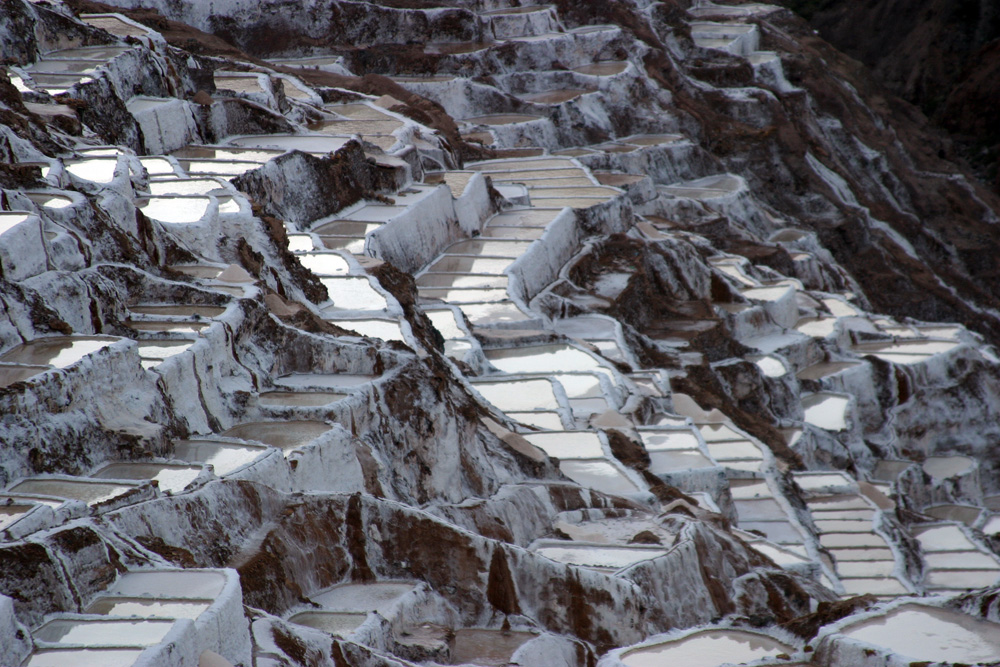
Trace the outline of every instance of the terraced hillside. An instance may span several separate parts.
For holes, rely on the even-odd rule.
[[[9,1],[0,6],[0,301],[0,665],[56,666],[509,665],[539,666],[972,664],[1000,662],[1000,390],[997,198],[945,157],[941,138],[787,10],[763,4],[456,1],[169,2]]]

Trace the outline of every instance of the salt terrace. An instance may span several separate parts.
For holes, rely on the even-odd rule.
[[[616,25],[575,25],[553,5],[460,2],[433,10],[370,5],[373,32],[396,30],[435,70],[413,73],[395,56],[323,41],[258,57],[189,55],[131,14],[85,14],[14,0],[39,37],[6,68],[17,98],[40,108],[48,144],[0,126],[12,162],[34,171],[28,188],[3,185],[0,238],[5,310],[0,325],[0,662],[19,666],[363,664],[588,665],[857,664],[858,650],[892,664],[927,659],[965,663],[1000,659],[996,604],[973,602],[1000,579],[997,467],[949,414],[913,404],[969,392],[970,414],[998,404],[997,357],[983,337],[956,323],[928,323],[878,313],[812,232],[794,227],[753,192],[759,184],[708,156],[642,58],[650,47]],[[782,11],[770,5],[693,2],[678,40],[667,22],[649,22],[690,58],[748,63],[748,88],[792,89],[777,53],[761,51],[761,18]],[[161,12],[203,28],[198,8],[164,3]],[[807,632],[792,630],[817,609],[840,609]],[[970,367],[979,372],[975,391],[955,382]],[[951,425],[948,437],[929,436],[935,419]]]

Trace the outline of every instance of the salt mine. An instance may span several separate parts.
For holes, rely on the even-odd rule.
[[[0,21],[0,665],[14,667],[388,667],[450,665],[553,667],[908,667],[1000,664],[1000,188],[962,143],[872,66],[844,52],[791,6],[720,0],[220,0],[2,0]],[[995,134],[999,98],[977,110],[948,98],[949,119],[971,118]],[[855,16],[861,37],[873,27]]]

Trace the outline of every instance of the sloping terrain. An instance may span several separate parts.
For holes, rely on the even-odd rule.
[[[1000,661],[1000,390],[997,197],[949,159],[946,141],[786,8],[760,4],[453,1],[173,2],[11,2],[0,8],[0,155],[0,665],[603,665],[703,664],[888,665]]]

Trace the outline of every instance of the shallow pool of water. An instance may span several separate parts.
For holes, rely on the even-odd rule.
[[[225,311],[225,307],[219,306],[193,305],[183,304],[176,304],[172,305],[137,305],[129,307],[130,312],[137,314],[177,317],[194,317],[213,318],[219,316]]]
[[[562,431],[565,427],[558,413],[553,411],[526,411],[518,412],[506,411],[507,416],[525,425],[547,430]]]
[[[18,493],[51,496],[73,500],[78,500],[92,505],[112,499],[134,489],[136,485],[102,483],[82,479],[76,480],[35,478],[21,481],[8,488],[9,492]]]
[[[679,450],[698,448],[700,444],[696,435],[689,430],[659,430],[643,429],[639,431],[641,440],[648,451]]]
[[[971,458],[964,456],[942,456],[940,457],[928,457],[922,465],[924,471],[928,474],[937,479],[944,479],[963,474],[972,470],[974,466],[974,462]]]
[[[979,507],[966,505],[950,504],[945,504],[932,507],[928,507],[924,508],[923,513],[942,520],[958,521],[970,526],[978,520],[983,510]]]
[[[558,345],[542,345],[503,349],[488,350],[485,357],[499,370],[506,373],[541,373],[587,371],[593,371],[610,374],[595,358],[573,346]]]
[[[474,117],[465,119],[465,122],[473,124],[479,124],[495,126],[528,122],[542,119],[542,117],[533,115],[523,114],[493,114],[489,115]]]
[[[260,394],[260,405],[286,407],[320,407],[345,398],[347,394],[327,392],[298,392],[273,391]]]
[[[561,563],[597,568],[617,570],[627,567],[633,564],[665,555],[666,551],[658,549],[603,546],[574,545],[570,544],[566,546],[558,545],[551,545],[541,546],[533,551],[538,554]]]
[[[366,277],[336,277],[334,278],[321,278],[321,283],[327,288],[329,296],[334,305],[327,310],[385,310],[388,304],[384,296],[373,287]]]
[[[964,551],[977,550],[975,544],[971,542],[962,529],[957,524],[946,524],[929,527],[915,532],[915,536],[925,552],[940,551]]]
[[[145,216],[162,222],[176,224],[193,223],[201,221],[205,216],[212,202],[210,198],[202,196],[173,196],[171,197],[154,197],[137,200],[137,204]]]
[[[599,61],[592,64],[576,67],[571,70],[581,74],[597,76],[612,76],[623,72],[628,66],[628,61]]]
[[[654,451],[649,453],[650,461],[650,471],[655,474],[681,472],[686,470],[711,467],[717,465],[697,450],[670,450],[668,451]]]
[[[561,89],[520,95],[519,98],[525,102],[550,105],[555,104],[560,104],[572,100],[589,93],[594,92],[594,89]]]
[[[251,422],[232,427],[219,435],[256,441],[288,451],[304,446],[330,430],[331,426],[323,422],[304,420],[291,420],[271,422]]]
[[[138,597],[147,596],[159,598],[178,598],[204,600],[214,600],[222,591],[226,578],[221,572],[190,570],[186,571],[154,571],[130,572],[123,575],[105,591],[108,595],[122,597]]]
[[[829,393],[818,393],[803,397],[802,402],[805,422],[827,430],[840,431],[847,428],[847,410],[850,400],[847,396]]]
[[[746,440],[738,441],[725,441],[721,442],[707,443],[708,449],[712,457],[719,461],[738,460],[761,460],[763,457],[761,450],[750,441]]]
[[[382,222],[347,220],[338,220],[321,225],[312,231],[320,235],[332,235],[336,236],[361,238],[373,231],[381,226]]]
[[[602,492],[612,494],[633,494],[639,490],[632,481],[610,462],[603,460],[568,460],[560,462],[559,466],[564,475],[582,486],[589,487]]]
[[[0,361],[9,363],[40,366],[49,365],[58,368],[65,368],[75,363],[84,357],[94,353],[112,344],[119,339],[113,338],[103,338],[80,336],[59,336],[61,337],[40,338],[11,349],[0,357]]]
[[[549,433],[532,433],[523,435],[527,440],[544,451],[550,456],[562,459],[592,459],[604,457],[601,441],[595,432],[587,431],[557,431]]]
[[[908,604],[897,608],[884,615],[859,622],[846,627],[840,632],[845,636],[889,649],[894,652],[918,660],[971,663],[993,661],[1000,659],[1000,625],[955,612],[919,605]]]
[[[488,221],[487,226],[541,227],[545,227],[561,213],[561,209],[521,209],[498,214]]]
[[[1000,565],[997,560],[985,553],[977,551],[957,551],[925,553],[924,560],[929,570],[997,570],[1000,577]]]
[[[1000,579],[1000,569],[994,567],[986,570],[974,570],[970,569],[958,570],[932,570],[927,573],[925,583],[928,589],[970,589],[988,587],[993,587]],[[996,657],[1000,659],[1000,645],[998,645]]]
[[[510,302],[494,302],[496,303],[473,304],[466,304],[462,306],[463,313],[473,326],[487,326],[504,323],[521,323],[531,320],[516,305]]]
[[[268,450],[263,447],[225,443],[208,440],[181,440],[174,443],[174,449],[173,458],[212,465],[216,475],[223,476],[256,459]]]
[[[37,651],[31,655],[24,667],[132,667],[142,652],[142,649],[67,649],[65,650],[49,650]]]
[[[684,665],[684,667],[716,667],[724,663],[742,663],[773,656],[782,653],[794,653],[795,649],[767,636],[735,630],[710,630],[696,633],[680,640],[658,644],[625,652],[622,656],[622,663],[628,667],[663,667],[667,665]]]
[[[837,374],[847,369],[856,367],[862,364],[858,362],[819,362],[800,371],[796,374],[799,379],[804,380],[819,380],[826,377]]]
[[[84,613],[123,617],[162,618],[184,618],[194,620],[212,605],[212,600],[158,600],[122,597],[101,597],[88,606]]]
[[[294,373],[277,378],[274,382],[277,387],[300,389],[306,388],[325,389],[350,389],[370,383],[375,379],[374,375],[340,373]]]
[[[68,161],[64,162],[66,171],[75,177],[96,183],[109,183],[113,180],[118,162],[116,158],[92,158],[88,159]]]
[[[178,493],[182,491],[197,478],[201,471],[201,466],[182,466],[165,464],[131,463],[111,463],[91,475],[93,478],[104,479],[156,480],[161,491],[173,493]]]
[[[480,394],[488,401],[504,412],[513,411],[554,410],[560,407],[553,391],[551,382],[546,379],[523,380],[488,382],[477,382],[473,385]]]
[[[353,583],[339,585],[325,591],[310,596],[312,600],[327,610],[361,613],[375,611],[385,615],[398,598],[414,589],[416,585],[406,582],[375,582],[371,583]]]
[[[470,664],[486,667],[501,667],[508,664],[513,653],[522,645],[537,636],[531,633],[483,629],[457,629],[452,644],[449,664],[461,665]]]
[[[128,621],[122,620],[96,621],[57,619],[48,622],[35,630],[33,634],[35,640],[55,643],[74,644],[85,646],[110,646],[139,647],[148,646],[160,642],[173,625],[173,621],[161,620],[152,620]]]
[[[428,268],[428,272],[446,272],[467,274],[471,273],[501,275],[510,265],[513,260],[504,258],[486,258],[470,256],[444,255],[437,260]]]
[[[306,268],[310,270],[318,276],[338,276],[345,275],[350,272],[350,267],[346,259],[335,253],[304,253],[297,256],[301,264]]]
[[[338,636],[346,636],[358,628],[367,618],[367,613],[336,612],[328,611],[308,611],[296,614],[288,618],[289,622],[299,624]]]
[[[487,256],[509,258],[517,258],[526,251],[531,244],[531,241],[509,241],[478,239],[472,239],[454,243],[445,250],[449,254]]]
[[[462,289],[473,288],[506,288],[508,283],[507,276],[501,275],[479,275],[473,274],[469,275],[453,273],[425,273],[416,279],[417,286],[423,288],[458,288]]]
[[[423,287],[418,291],[422,299],[435,299],[455,304],[476,303],[499,302],[508,300],[509,296],[506,288],[479,289],[475,288],[457,289]]]

